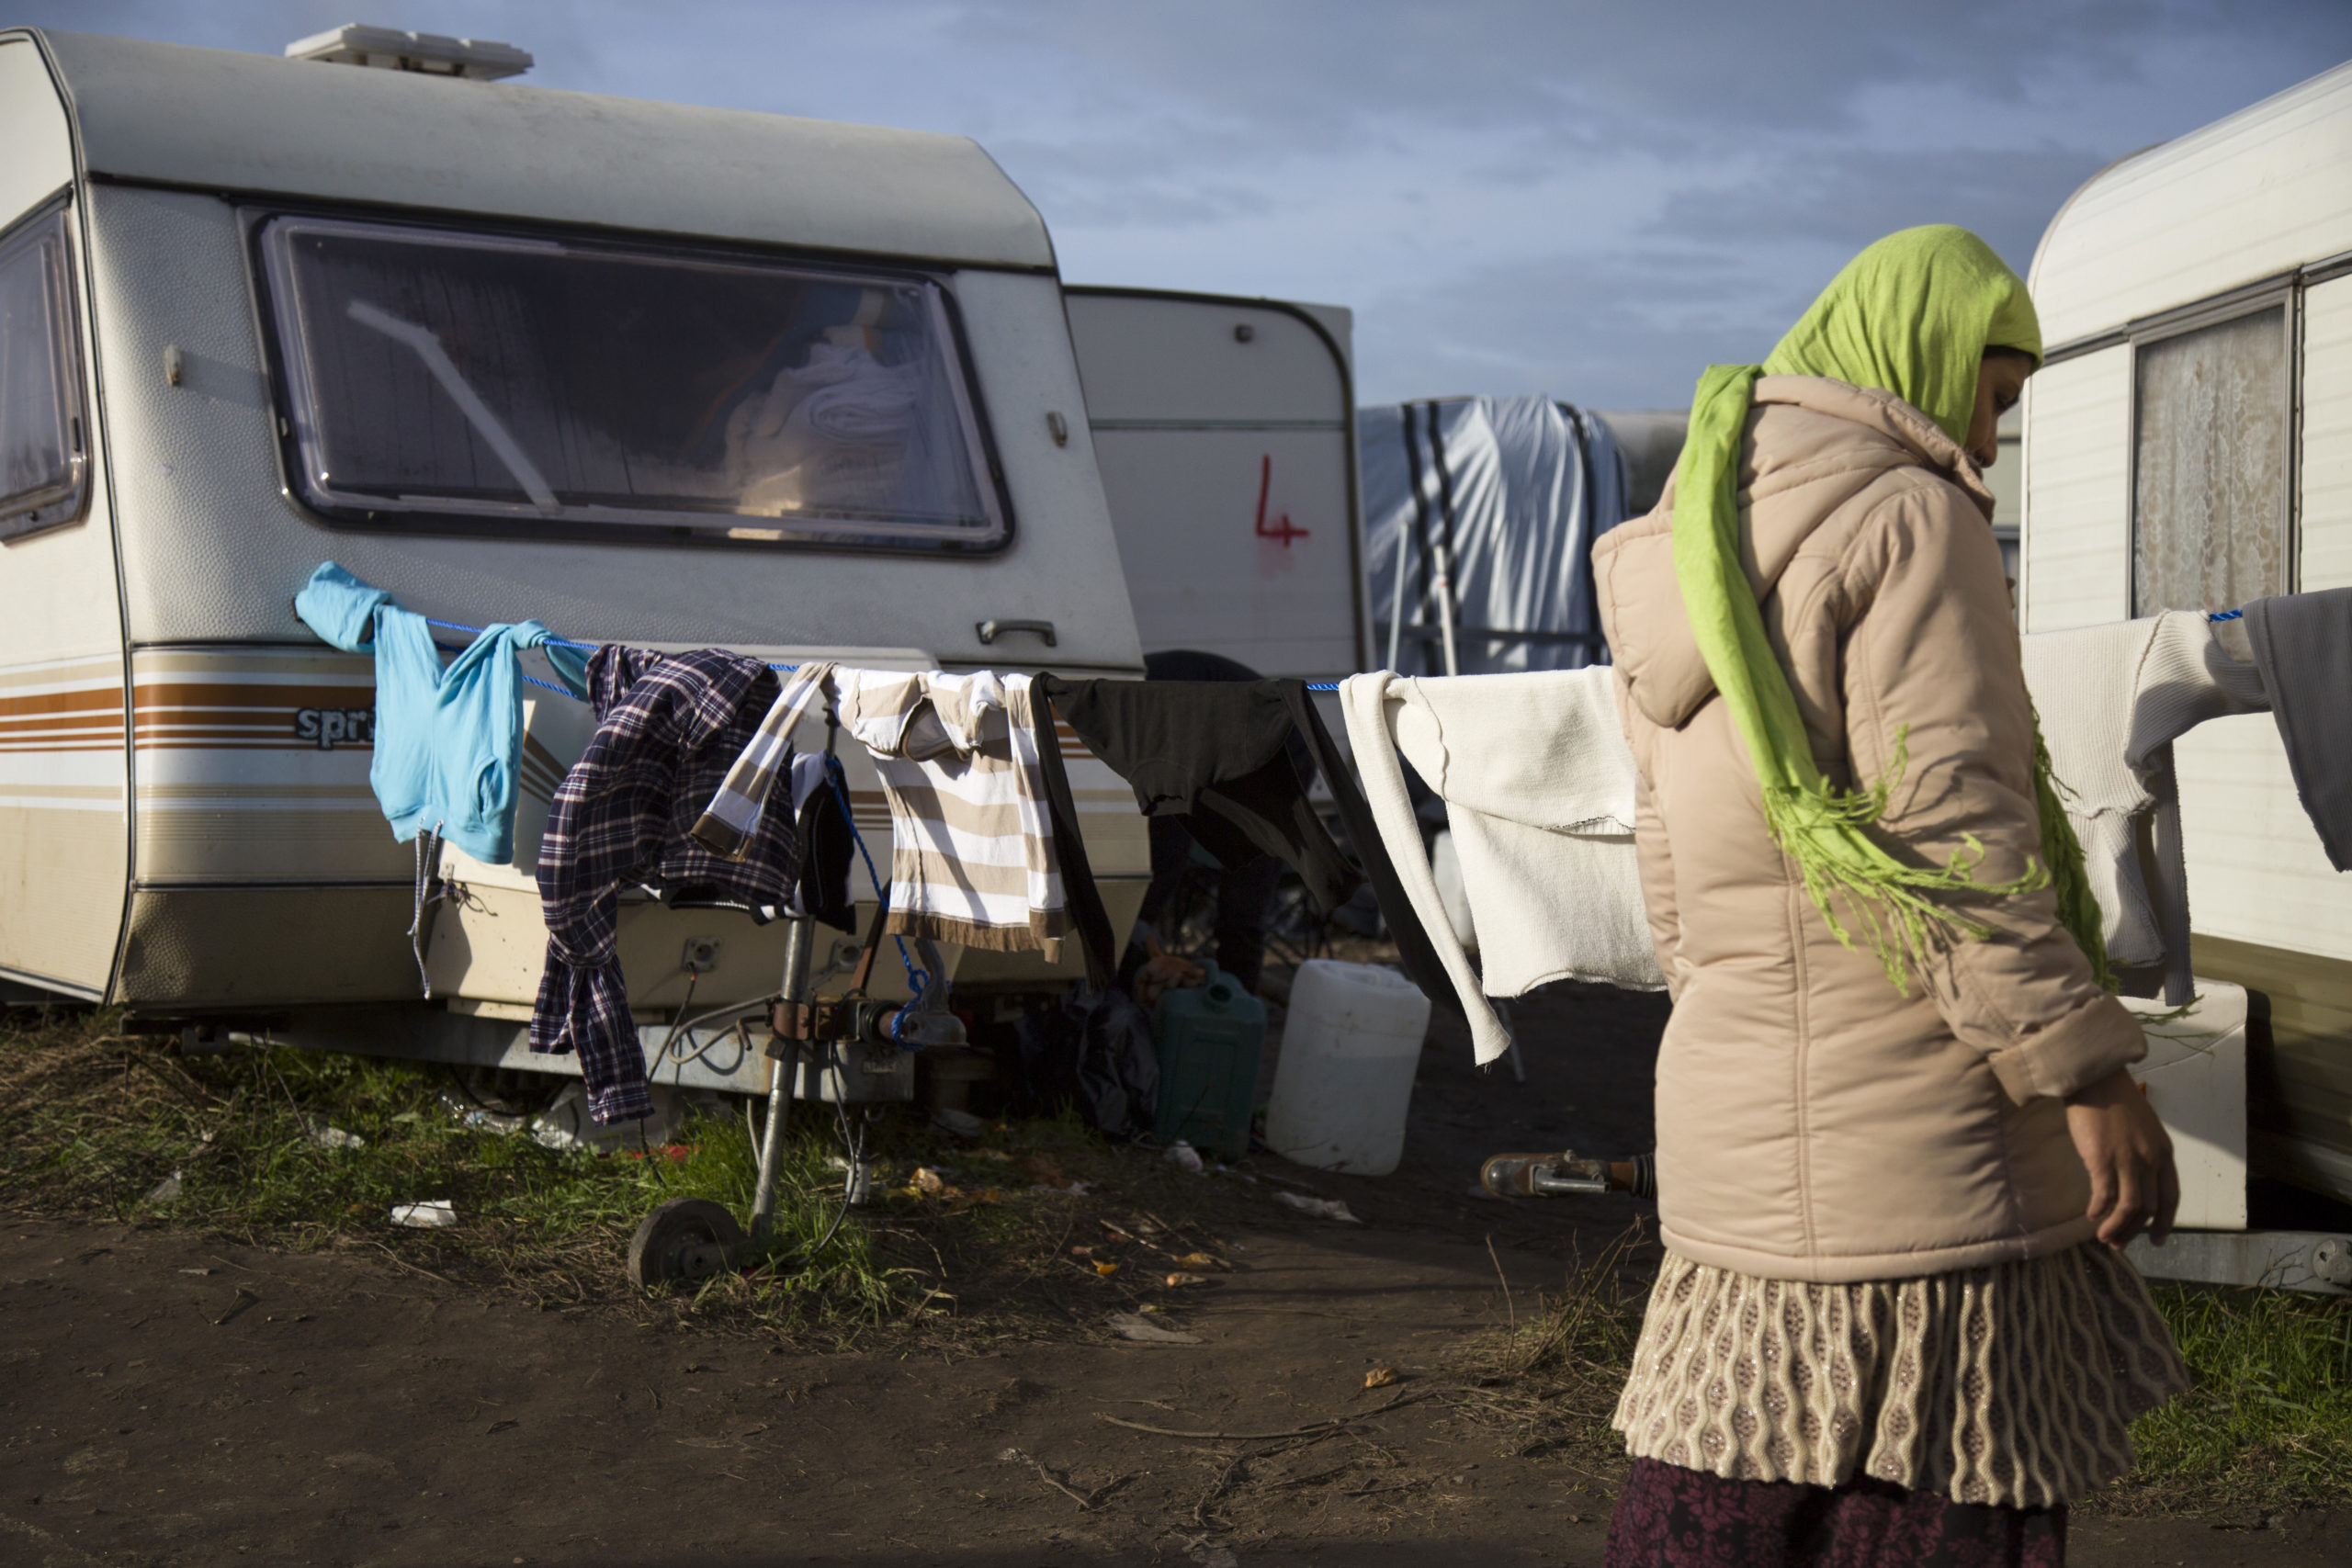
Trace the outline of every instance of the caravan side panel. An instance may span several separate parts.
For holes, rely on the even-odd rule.
[[[125,792],[123,638],[103,443],[91,370],[96,359],[83,263],[87,243],[78,197],[67,209],[71,278],[77,307],[87,489],[80,519],[0,543],[0,973],[51,988],[95,996],[107,986],[122,923],[128,852]],[[75,172],[65,110],[36,45],[21,39],[0,43],[0,230],[11,229],[70,190]]]
[[[2127,618],[2130,573],[2129,484],[2130,350],[2120,345],[2049,367],[2030,379],[2024,462],[2027,496],[2020,586],[2023,629],[2030,633],[2053,631]]]
[[[2093,177],[2055,218],[2035,257],[2029,278],[2047,343],[2060,345],[2352,249],[2352,62],[2324,73],[2234,115],[2124,161]]]
[[[2298,588],[2304,592],[2352,585],[2352,275],[2308,288],[2303,297],[2303,355],[2299,444],[2301,529]]]

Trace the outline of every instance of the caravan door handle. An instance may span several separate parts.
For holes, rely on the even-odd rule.
[[[1047,648],[1058,646],[1055,624],[1048,620],[992,618],[976,623],[976,633],[982,646],[991,645],[1002,635],[1013,632],[1026,632],[1037,635]]]

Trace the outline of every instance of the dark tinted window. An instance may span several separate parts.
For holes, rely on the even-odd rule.
[[[905,276],[342,220],[282,216],[262,236],[303,493],[319,509],[386,522],[464,515],[588,536],[650,525],[741,540],[889,546],[995,545],[1006,528],[939,284]]]

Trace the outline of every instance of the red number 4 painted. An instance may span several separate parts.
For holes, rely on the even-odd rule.
[[[1254,531],[1257,537],[1276,540],[1287,550],[1292,540],[1311,537],[1311,530],[1295,527],[1285,513],[1278,515],[1270,527],[1266,514],[1271,484],[1271,454],[1265,454],[1261,462],[1261,481]]]

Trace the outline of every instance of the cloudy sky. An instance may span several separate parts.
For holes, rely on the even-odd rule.
[[[351,19],[511,41],[537,56],[531,82],[566,88],[960,132],[980,140],[1046,214],[1068,279],[1333,301],[1354,309],[1362,399],[1540,391],[1605,408],[1679,405],[1703,363],[1758,358],[1849,254],[1883,231],[1928,220],[1973,226],[2022,271],[2049,217],[2081,181],[2113,158],[2176,136],[2352,57],[2352,6],[2342,0],[1193,0],[1180,5],[1012,0],[17,0],[12,19],[275,53],[289,39]]]

